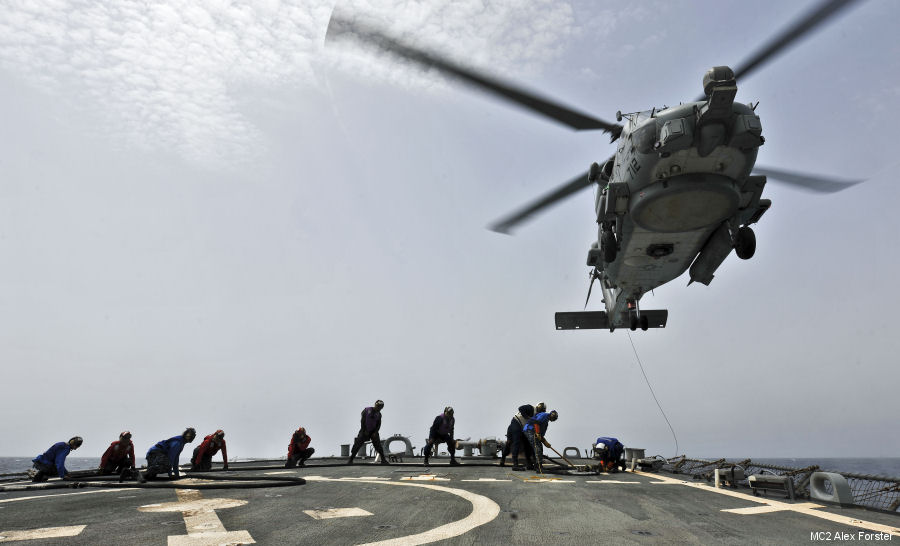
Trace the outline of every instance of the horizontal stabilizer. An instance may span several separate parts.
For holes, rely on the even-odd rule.
[[[591,329],[607,329],[611,327],[607,313],[603,311],[583,311],[579,312],[558,312],[555,314],[556,330]],[[668,315],[668,310],[648,310],[639,312],[642,320],[646,316],[648,328],[665,328]],[[630,328],[631,324],[630,323],[616,324],[612,326],[615,328]],[[637,324],[637,328],[641,328],[640,321]]]

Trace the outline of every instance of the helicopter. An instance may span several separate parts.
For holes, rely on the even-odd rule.
[[[789,25],[733,70],[727,66],[712,67],[703,77],[703,96],[676,106],[626,113],[616,112],[616,123],[599,119],[511,83],[464,66],[435,53],[405,44],[379,29],[332,13],[325,40],[358,39],[428,69],[433,69],[576,130],[599,130],[609,134],[616,152],[606,160],[592,163],[588,170],[488,227],[506,234],[532,215],[585,188],[596,187],[595,208],[598,236],[588,252],[586,264],[590,268],[586,310],[595,281],[599,282],[606,311],[556,312],[555,320],[557,330],[628,328],[632,331],[666,327],[668,310],[641,310],[640,299],[648,292],[689,272],[689,283],[711,284],[716,270],[733,251],[743,261],[752,258],[757,247],[753,227],[773,203],[762,195],[768,179],[822,193],[841,191],[860,182],[755,165],[759,148],[765,141],[756,105],[736,102],[738,83],[786,48],[859,0],[825,0]]]

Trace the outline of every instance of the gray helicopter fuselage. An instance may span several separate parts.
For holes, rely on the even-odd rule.
[[[616,155],[603,166],[595,206],[601,233],[589,264],[598,267],[606,306],[612,326],[628,325],[627,313],[637,311],[637,301],[647,292],[680,276],[694,263],[698,262],[697,272],[692,268],[692,281],[709,284],[713,272],[732,249],[732,238],[739,226],[757,221],[770,202],[759,202],[766,177],[750,176],[762,140],[760,120],[751,107],[737,103],[722,106],[710,116],[710,101],[688,103],[658,111],[647,111],[629,115],[618,142]],[[613,241],[603,231],[614,233],[616,247],[614,260],[608,262],[601,258],[604,243]],[[697,256],[705,252],[713,255],[701,261]]]

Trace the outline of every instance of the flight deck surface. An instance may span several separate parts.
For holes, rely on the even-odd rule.
[[[777,495],[754,497],[747,490],[715,489],[706,483],[686,480],[684,476],[662,473],[626,473],[579,475],[535,474],[484,463],[450,467],[443,458],[426,468],[421,462],[384,466],[362,462],[349,467],[329,459],[318,459],[297,470],[280,468],[274,463],[233,464],[233,471],[216,473],[218,477],[302,477],[305,485],[224,489],[164,489],[97,485],[75,489],[0,491],[0,542],[26,541],[37,544],[213,544],[252,542],[263,544],[542,544],[648,544],[671,543],[731,544],[863,543],[900,541],[900,519],[896,514],[783,499]]]

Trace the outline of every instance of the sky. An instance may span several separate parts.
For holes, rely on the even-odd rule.
[[[577,133],[361,45],[323,43],[334,2],[130,1],[12,2],[0,14],[0,456],[31,456],[77,433],[86,440],[78,456],[99,456],[124,428],[132,431],[138,452],[193,425],[201,436],[223,428],[232,458],[284,456],[293,429],[305,426],[319,455],[335,454],[356,435],[360,409],[384,399],[382,437],[403,433],[421,448],[433,417],[449,404],[456,408],[457,438],[501,437],[518,405],[544,401],[561,415],[547,434],[553,446],[587,448],[597,436],[614,436],[651,454],[709,457],[886,457],[900,454],[897,419],[900,339],[892,330],[900,265],[894,234],[899,231],[896,136],[900,121],[900,45],[895,36],[900,4],[888,0],[863,2],[742,82],[737,101],[757,102],[765,138],[758,164],[867,181],[843,192],[819,196],[769,182],[764,193],[774,204],[756,227],[757,254],[747,262],[730,255],[707,288],[680,277],[643,298],[642,307],[670,310],[665,330],[555,332],[553,312],[582,309],[588,285],[587,251],[597,232],[589,189],[505,236],[484,226],[605,158],[614,150],[603,133]],[[693,100],[709,66],[739,63],[763,41],[815,2],[649,2],[353,0],[339,8],[406,39],[601,117]],[[631,342],[677,437],[677,445],[643,378]]]

